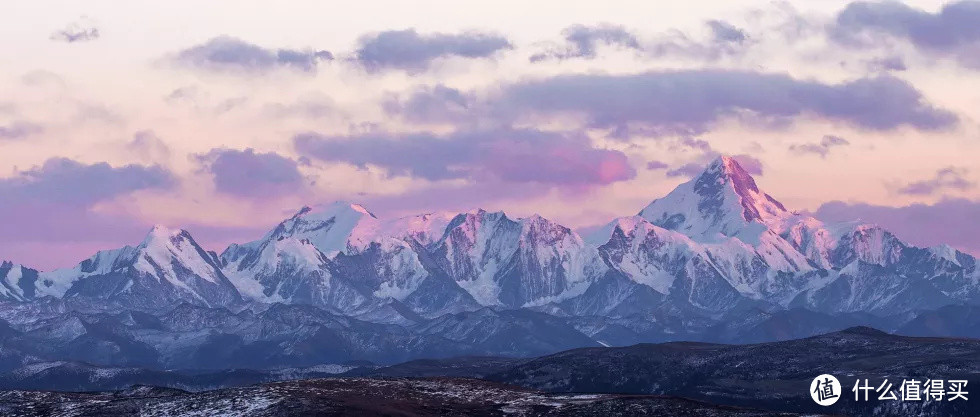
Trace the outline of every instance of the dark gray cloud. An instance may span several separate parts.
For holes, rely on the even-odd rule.
[[[642,49],[636,36],[621,25],[603,24],[588,26],[578,24],[566,28],[562,31],[562,35],[565,40],[565,45],[553,45],[548,50],[530,56],[531,63],[549,59],[556,59],[561,60],[575,58],[594,59],[597,55],[597,50],[600,45],[612,46],[624,49],[638,50]]]
[[[35,134],[42,132],[43,128],[39,125],[33,123],[21,121],[16,121],[6,125],[0,125],[0,141],[7,140],[15,140],[22,139]]]
[[[931,195],[935,193],[950,190],[961,191],[970,189],[976,186],[976,183],[965,178],[968,173],[966,169],[954,167],[948,167],[937,171],[933,178],[925,180],[913,182],[899,188],[897,191],[902,194],[913,195]]]
[[[638,124],[655,127],[662,131],[686,134],[697,134],[708,130],[723,117],[736,117],[776,124],[788,122],[798,116],[813,116],[870,130],[888,130],[906,126],[924,130],[936,130],[951,127],[958,122],[957,115],[929,104],[919,91],[905,81],[886,75],[860,79],[838,84],[826,84],[815,81],[794,79],[786,75],[739,71],[709,70],[685,70],[641,73],[632,75],[565,75],[522,82],[504,87],[503,92],[493,104],[496,115],[507,115],[513,118],[552,116],[565,114],[583,118],[590,127],[617,128]]]
[[[789,146],[790,151],[801,154],[816,154],[824,158],[828,155],[832,148],[849,145],[851,143],[842,137],[832,135],[825,135],[819,143],[814,143],[794,144]]]
[[[410,73],[422,72],[428,68],[435,59],[450,57],[477,58],[488,58],[501,51],[511,49],[512,45],[505,37],[491,33],[472,31],[455,34],[438,33],[420,34],[413,29],[386,31],[361,37],[353,59],[367,70],[373,72],[390,69],[404,70]]]
[[[653,160],[655,161],[648,161],[646,165],[646,169],[651,170],[659,170],[668,168],[670,166],[666,163],[661,161]]]
[[[87,21],[87,19],[83,19],[78,22],[73,23],[61,30],[52,33],[50,37],[51,40],[60,41],[71,43],[89,41],[97,39],[101,36],[99,30],[92,22]]]
[[[318,64],[322,61],[328,61],[333,59],[333,55],[327,51],[282,49],[268,49],[228,36],[221,36],[211,39],[204,43],[184,50],[176,54],[173,60],[180,65],[204,70],[245,73],[261,73],[280,68],[286,68],[309,73],[315,72]]]
[[[879,224],[903,239],[919,246],[931,246],[945,243],[980,256],[980,222],[975,221],[980,217],[980,202],[963,199],[946,199],[934,204],[915,204],[899,207],[882,206],[864,203],[848,203],[837,201],[825,203],[816,211],[815,216],[820,219],[832,222],[862,220]]]
[[[831,38],[842,44],[859,47],[879,44],[883,39],[894,38],[905,40],[924,51],[953,57],[967,67],[980,68],[980,60],[976,54],[980,49],[980,11],[980,2],[969,0],[948,3],[935,13],[916,8],[897,2],[854,2],[850,4],[837,15],[835,22],[828,28]]]
[[[206,171],[212,174],[215,186],[219,192],[244,197],[253,197],[276,196],[297,192],[305,186],[305,181],[298,168],[298,162],[273,152],[263,153],[258,153],[249,147],[243,151],[228,149],[214,149],[206,154],[198,156],[198,160],[203,164]]]
[[[634,178],[636,173],[629,164],[625,155],[619,151],[595,148],[588,137],[580,134],[556,133],[533,130],[483,130],[477,131],[460,131],[445,136],[428,133],[400,134],[372,133],[344,137],[304,134],[294,137],[294,144],[301,153],[312,158],[333,162],[345,162],[360,167],[372,165],[384,168],[392,175],[402,175],[433,180],[462,179],[486,179],[518,183],[530,182],[557,185],[600,185]]]

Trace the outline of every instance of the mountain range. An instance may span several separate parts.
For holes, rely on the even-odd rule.
[[[362,359],[383,362],[458,355],[539,355],[570,348],[682,340],[741,343],[789,339],[861,325],[914,334],[980,337],[975,305],[980,304],[980,275],[975,257],[946,246],[917,248],[876,225],[857,222],[830,224],[789,209],[759,188],[754,178],[731,157],[714,159],[701,173],[631,216],[619,217],[586,236],[544,217],[512,218],[501,212],[434,213],[382,220],[360,205],[341,202],[315,208],[305,207],[255,241],[231,245],[219,254],[202,248],[187,231],[155,226],[139,245],[101,251],[72,268],[43,272],[10,262],[0,263],[0,368],[41,360],[82,360],[98,364],[171,368],[308,366]]]

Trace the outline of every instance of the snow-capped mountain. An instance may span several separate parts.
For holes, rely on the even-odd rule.
[[[581,293],[605,271],[605,266],[601,261],[595,248],[588,246],[578,234],[565,227],[536,215],[516,220],[509,219],[503,212],[490,212],[476,210],[458,215],[449,225],[443,239],[433,245],[432,253],[443,270],[482,305],[500,305],[514,308],[525,306],[539,305],[564,299]]]
[[[944,281],[959,276],[978,276],[973,263],[955,264],[940,259],[958,259],[959,255],[943,249],[928,250],[933,256],[924,256],[921,249],[912,247],[877,225],[860,223],[826,224],[808,216],[788,211],[785,206],[759,188],[754,180],[734,159],[722,156],[710,163],[703,173],[679,186],[665,197],[653,201],[635,217],[618,219],[589,238],[597,244],[610,235],[607,247],[617,243],[616,256],[606,258],[618,271],[661,292],[681,274],[676,268],[692,260],[706,259],[701,275],[708,277],[717,273],[743,297],[783,306],[804,306],[819,311],[896,313],[954,303],[979,301],[948,290]],[[657,236],[653,244],[636,243],[636,234]],[[650,261],[649,256],[672,250],[675,256]],[[631,246],[624,246],[621,241],[627,236],[635,236]]]
[[[96,361],[116,355],[131,361],[201,366],[212,361],[245,366],[251,360],[278,365],[310,365],[320,358],[386,358],[410,351],[411,355],[492,353],[518,355],[569,347],[683,339],[712,341],[767,340],[789,334],[799,336],[859,324],[922,329],[927,317],[946,317],[945,309],[980,303],[980,272],[974,257],[949,247],[916,248],[878,226],[859,222],[829,224],[790,210],[773,198],[733,158],[719,157],[700,174],[632,216],[618,218],[584,238],[567,227],[537,215],[515,219],[502,212],[433,213],[389,219],[376,216],[362,206],[345,202],[303,208],[255,241],[231,245],[219,256],[200,247],[186,231],[155,227],[139,245],[101,251],[72,268],[42,272],[8,262],[0,264],[0,312],[0,329],[25,352],[42,352],[48,358]]]
[[[106,301],[125,308],[166,308],[183,302],[208,306],[230,306],[242,302],[238,289],[223,275],[216,253],[206,251],[197,244],[187,231],[179,229],[174,230],[161,226],[155,226],[140,244],[113,250],[101,251],[73,268],[41,273],[35,285],[35,297],[46,295],[65,298],[80,297]]]
[[[744,241],[753,241],[766,230],[777,229],[793,215],[782,204],[758,188],[752,176],[731,157],[721,156],[716,159],[699,175],[692,180],[682,184],[666,196],[655,200],[642,210],[638,215],[654,224],[669,230],[675,230],[701,241],[713,240],[722,237],[738,237]]]
[[[14,264],[8,261],[2,261],[0,264],[0,300],[21,301],[29,300],[35,298],[35,284],[38,278],[38,271],[21,265]]]

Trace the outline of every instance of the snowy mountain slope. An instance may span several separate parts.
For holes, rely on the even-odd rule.
[[[221,272],[217,257],[213,252],[207,252],[196,243],[189,233],[183,230],[173,230],[160,226],[155,226],[138,246],[100,252],[71,269],[59,270],[41,274],[40,292],[55,295],[64,289],[63,297],[82,297],[115,302],[123,306],[151,308],[166,307],[183,301],[209,306],[232,305],[242,302],[238,289]]]
[[[307,208],[281,223],[260,240],[240,245],[232,245],[221,254],[223,269],[248,299],[266,303],[279,302],[314,305],[332,312],[388,322],[402,322],[412,315],[455,310],[446,306],[425,306],[414,302],[414,308],[403,307],[400,303],[414,293],[431,275],[418,259],[423,246],[442,236],[450,216],[443,214],[428,214],[382,221],[359,205],[337,202],[319,211]],[[448,297],[436,293],[428,298]],[[417,295],[416,300],[426,296]]]
[[[433,255],[443,270],[481,305],[499,305],[513,307],[539,305],[581,294],[593,282],[605,272],[605,266],[599,258],[596,249],[586,245],[579,235],[565,227],[536,215],[512,221],[504,213],[476,210],[458,215],[450,224],[443,238],[432,247]]]
[[[765,230],[776,228],[793,215],[783,205],[758,188],[752,176],[741,167],[733,158],[721,156],[708,165],[704,172],[690,181],[682,184],[666,196],[651,202],[638,215],[663,228],[678,231],[699,241],[711,241],[721,236],[734,236],[751,243]]]
[[[2,261],[0,264],[0,300],[19,301],[26,301],[35,298],[36,283],[38,279],[38,271],[7,261]]]
[[[294,215],[280,223],[272,230],[258,240],[240,245],[234,244],[224,251],[221,257],[227,264],[256,251],[263,243],[286,238],[309,241],[318,250],[326,254],[331,254],[361,246],[369,242],[380,224],[379,220],[362,206],[345,202],[339,201],[323,207],[304,207]]]

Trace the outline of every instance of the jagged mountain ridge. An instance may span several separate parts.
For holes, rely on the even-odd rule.
[[[858,223],[828,224],[789,210],[763,190],[734,159],[720,156],[700,174],[634,215],[617,219],[585,238],[569,228],[537,215],[513,220],[503,213],[478,210],[457,214],[438,213],[382,220],[360,205],[341,202],[318,208],[305,207],[256,241],[231,245],[219,255],[203,250],[186,231],[155,227],[140,245],[99,252],[73,268],[41,273],[7,262],[0,269],[0,299],[23,303],[46,297],[92,299],[117,309],[162,310],[182,303],[239,310],[254,302],[310,305],[334,314],[375,322],[408,326],[448,314],[494,309],[526,308],[561,317],[600,317],[613,320],[637,320],[666,332],[702,331],[718,320],[796,307],[824,314],[867,313],[885,316],[980,302],[980,277],[973,257],[948,247],[915,248],[875,225]],[[595,324],[580,327],[590,337],[611,331]]]

